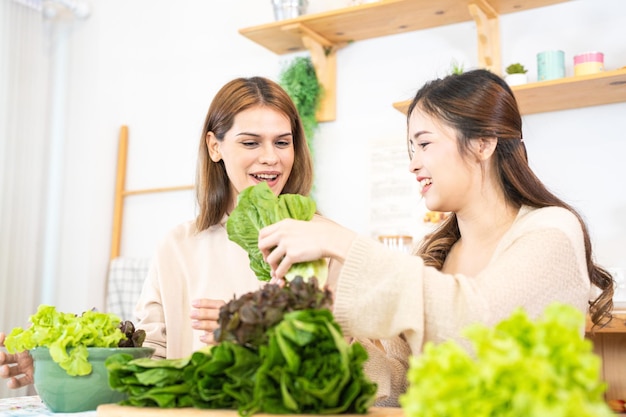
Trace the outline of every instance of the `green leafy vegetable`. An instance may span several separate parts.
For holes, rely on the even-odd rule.
[[[29,321],[33,324],[25,330],[20,327],[14,328],[4,341],[8,352],[13,353],[32,349],[36,347],[47,347],[53,360],[59,364],[70,375],[87,375],[91,373],[91,365],[88,361],[88,354],[87,347],[115,347],[126,337],[119,327],[120,319],[115,314],[92,311],[86,311],[80,317],[74,314],[58,312],[54,306],[40,305],[36,314],[30,316]]]
[[[256,349],[268,342],[268,330],[282,320],[285,314],[292,311],[310,309],[330,308],[332,301],[332,296],[328,289],[321,290],[315,278],[306,281],[301,277],[296,277],[288,286],[266,285],[258,291],[250,292],[230,301],[220,309],[218,321],[219,327],[214,333],[215,340],[219,342],[227,340]]]
[[[613,414],[603,399],[605,384],[600,381],[600,359],[592,352],[592,343],[579,333],[584,324],[584,315],[571,306],[556,303],[549,306],[539,320],[533,322],[522,309],[516,310],[510,317],[492,328],[477,324],[468,327],[463,333],[472,343],[476,355],[471,355],[456,342],[450,341],[437,345],[427,343],[421,356],[412,358],[408,375],[409,389],[399,400],[407,417],[478,417],[551,416],[609,417]]]
[[[211,349],[208,347],[195,352],[188,357],[177,359],[161,359],[141,358],[135,359],[130,355],[122,353],[112,355],[105,360],[105,365],[109,374],[109,385],[115,390],[126,393],[128,397],[120,404],[134,406],[167,408],[188,407],[194,406],[197,402],[193,397],[193,386],[192,377],[197,367],[209,360]]]
[[[142,347],[144,341],[146,337],[146,332],[142,329],[136,329],[134,325],[131,321],[126,320],[119,323],[119,327],[122,332],[126,337],[118,342],[118,347]]]
[[[315,202],[311,198],[295,194],[283,194],[276,197],[265,181],[254,186],[246,188],[239,194],[237,206],[230,215],[226,225],[229,239],[240,245],[249,254],[250,266],[260,281],[269,281],[271,277],[270,266],[264,261],[258,246],[258,237],[260,229],[284,219],[289,218],[308,221],[312,219],[316,210]],[[325,260],[321,259],[316,261],[299,263],[293,265],[285,277],[289,282],[297,275],[307,279],[315,275],[322,286],[327,278],[327,266]]]
[[[194,383],[192,390],[195,406],[199,408],[224,409],[237,409],[254,401],[254,388],[256,381],[255,374],[261,362],[258,352],[232,342],[223,342],[211,349],[211,357],[195,369],[192,379]]]
[[[367,358],[366,350],[358,343],[349,344],[344,338],[330,311],[331,295],[328,289],[321,289],[314,277],[307,281],[297,276],[288,286],[267,284],[261,289],[232,300],[220,309],[219,324],[220,328],[216,335],[219,344],[194,352],[189,358],[176,360],[135,359],[123,354],[111,356],[106,362],[112,389],[127,393],[129,397],[121,403],[127,405],[169,408],[190,406],[209,409],[237,409],[242,416],[258,413],[301,413],[314,414],[365,413],[375,399],[377,387],[364,375],[363,364]]]
[[[374,402],[377,386],[365,377],[362,365],[369,358],[364,348],[358,343],[350,344],[345,340],[330,311],[326,309],[309,309],[290,312],[286,314],[279,324],[269,330],[269,343],[260,347],[263,362],[256,375],[255,396],[257,406],[245,411],[256,411],[256,408],[265,413],[276,414],[335,414],[348,413],[365,414]]]

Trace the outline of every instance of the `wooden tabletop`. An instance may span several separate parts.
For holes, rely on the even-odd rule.
[[[122,406],[115,404],[104,404],[97,407],[97,417],[162,417],[166,416],[179,417],[240,417],[236,410],[211,410],[192,408],[176,408],[174,409]],[[352,415],[348,414],[334,415],[325,415],[325,417],[403,417],[403,413],[401,408],[381,407],[371,407],[366,415]],[[259,413],[254,415],[254,417],[268,417],[271,415]],[[293,417],[297,415],[284,415],[284,417]],[[301,416],[311,417],[310,414]],[[276,417],[276,415],[271,416]]]

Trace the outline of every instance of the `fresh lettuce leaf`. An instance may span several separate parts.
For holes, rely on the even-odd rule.
[[[74,314],[59,312],[54,306],[40,305],[36,314],[30,316],[31,326],[26,329],[19,327],[14,328],[4,341],[9,354],[32,349],[36,347],[47,347],[53,360],[59,364],[70,376],[91,374],[92,367],[88,360],[88,352],[86,347],[116,347],[120,341],[126,337],[118,327],[121,320],[116,314],[93,311],[84,312],[80,317]]]
[[[326,309],[310,309],[290,312],[274,327],[268,330],[269,342],[260,349],[263,361],[256,374],[257,381],[255,385],[255,403],[242,406],[245,415],[257,409],[269,414],[365,414],[374,402],[377,386],[364,375],[363,364],[369,356],[360,343],[349,344],[344,338],[330,311]]]
[[[591,341],[584,339],[580,332],[584,325],[584,315],[572,306],[555,303],[547,307],[542,317],[535,321],[531,320],[522,309],[518,309],[508,318],[493,327],[475,323],[464,330],[464,334],[472,343],[474,350],[472,355],[453,340],[436,345],[430,342],[425,345],[423,354],[411,358],[408,376],[409,390],[399,399],[406,417],[490,417],[543,416],[610,417],[614,415],[602,397],[607,385],[600,380],[600,358],[593,353]]]
[[[240,245],[248,254],[251,268],[259,280],[268,282],[271,278],[271,268],[264,260],[258,246],[258,237],[260,229],[287,218],[309,221],[313,218],[316,210],[315,202],[311,198],[295,194],[283,194],[276,197],[265,181],[256,185],[246,188],[239,194],[237,206],[230,215],[226,225],[226,229],[230,240]],[[327,265],[324,258],[316,261],[299,263],[292,265],[285,278],[290,281],[297,276],[301,276],[305,279],[315,276],[322,286],[327,278]]]
[[[307,281],[299,276],[287,286],[269,284],[258,290],[232,300],[220,309],[220,337],[216,337],[218,344],[205,347],[182,359],[134,359],[129,355],[121,353],[108,357],[105,364],[109,373],[110,387],[129,396],[120,404],[147,407],[193,407],[207,409],[237,409],[240,417],[249,417],[256,413],[275,414],[365,414],[376,399],[377,385],[368,379],[362,367],[368,357],[367,352],[359,342],[349,343],[344,337],[330,310],[330,289],[320,288],[315,277]]]

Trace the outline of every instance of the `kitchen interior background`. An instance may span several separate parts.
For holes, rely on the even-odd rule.
[[[41,12],[12,0],[1,0],[0,83],[7,92],[0,101],[1,166],[8,167],[9,158],[44,162],[55,157],[63,164],[52,197],[40,197],[38,205],[13,210],[13,220],[0,221],[0,312],[0,331],[24,324],[42,299],[65,311],[80,312],[94,307],[102,309],[109,256],[119,126],[129,125],[127,189],[136,189],[192,184],[194,178],[196,153],[204,116],[214,94],[224,83],[235,77],[261,75],[277,80],[281,67],[294,56],[279,56],[239,34],[238,29],[274,21],[271,0],[186,0],[176,1],[121,0],[63,1],[59,3],[80,6],[75,15],[43,16]],[[477,67],[477,41],[474,21],[356,42],[337,52],[337,120],[321,124],[315,135],[316,199],[321,213],[365,235],[401,233],[419,236],[427,230],[421,219],[425,211],[405,157],[406,118],[391,103],[409,99],[425,81],[447,74],[454,60],[468,69]],[[626,103],[524,116],[524,136],[532,167],[554,192],[581,211],[589,224],[598,260],[608,267],[624,270],[626,263]],[[581,52],[603,51],[606,70],[626,67],[626,3],[622,0],[573,0],[558,4],[500,16],[502,66],[519,61],[528,68],[530,81],[536,81],[536,53],[557,48],[566,52],[566,76],[573,76],[573,56]],[[193,191],[131,197],[126,204],[121,255],[148,258],[162,235],[175,224],[196,216]],[[0,210],[32,190],[30,181],[51,180],[48,174],[29,176],[47,165],[27,162],[21,170],[0,170]],[[349,5],[349,0],[310,0],[308,12],[313,13]],[[41,108],[27,107],[24,97],[35,93],[60,98]],[[31,135],[45,134],[56,147],[49,149],[29,146]],[[20,283],[25,272],[47,277],[31,288]],[[50,261],[39,249],[45,239],[56,257]],[[35,5],[38,0],[21,0]]]

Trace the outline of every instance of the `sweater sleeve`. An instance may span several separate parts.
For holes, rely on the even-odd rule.
[[[584,247],[581,243],[582,235],[558,228],[526,222],[503,239],[486,268],[475,277],[445,274],[431,267],[425,266],[419,257],[392,251],[371,239],[357,236],[348,254],[338,280],[335,296],[334,314],[346,335],[363,338],[386,339],[402,334],[410,345],[412,354],[418,354],[426,341],[440,342],[452,338],[464,343],[461,334],[462,329],[471,323],[480,322],[491,325],[505,318],[517,307],[524,307],[531,316],[538,316],[549,303],[557,301],[573,305],[585,313],[587,308],[590,286],[584,265]],[[580,231],[580,226],[575,222],[564,226],[576,228]]]
[[[146,333],[146,337],[143,346],[156,348],[153,358],[158,358],[162,359],[167,357],[166,340],[166,328],[158,276],[158,272],[155,261],[153,261],[146,280],[144,283],[141,294],[135,309],[135,314],[137,322],[136,328],[143,329]]]
[[[399,400],[400,395],[404,393],[408,387],[408,382],[406,375],[409,365],[410,348],[401,336],[391,339],[374,340],[368,339],[356,339],[368,351],[368,359],[364,365],[364,372],[377,386],[377,395],[374,405],[378,407],[400,407]]]

